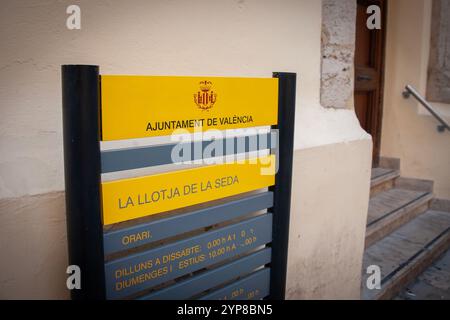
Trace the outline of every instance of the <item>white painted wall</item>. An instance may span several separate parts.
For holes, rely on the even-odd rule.
[[[306,266],[309,272],[295,275],[295,269],[290,271],[290,297],[356,298],[359,291],[358,281],[362,251],[369,186],[371,139],[360,127],[353,110],[326,109],[320,106],[320,71],[321,2],[313,0],[163,1],[75,1],[82,9],[82,30],[66,30],[66,7],[74,1],[3,1],[0,13],[0,36],[2,47],[0,54],[0,200],[0,254],[13,256],[8,261],[0,259],[0,297],[67,298],[63,283],[51,284],[40,283],[35,290],[30,290],[28,282],[36,277],[63,279],[66,266],[61,262],[66,256],[64,239],[53,235],[66,232],[61,205],[52,205],[46,193],[63,189],[63,176],[60,68],[61,64],[98,64],[103,74],[251,76],[270,77],[273,71],[297,72],[298,76],[294,184],[304,186],[293,190],[293,228],[308,228],[308,236],[292,239],[290,245],[290,266]],[[313,291],[311,283],[303,280],[312,276],[320,278],[321,269],[315,269],[316,261],[321,261],[327,271],[337,274],[352,273],[351,289],[340,292],[327,289],[327,284]],[[323,234],[339,220],[351,222],[340,231],[341,224],[335,225],[335,232],[325,241],[308,241],[308,237]],[[302,165],[302,151],[315,149],[307,166]],[[41,268],[33,269],[25,252],[31,252]],[[350,271],[345,264],[334,265],[349,259],[357,264]],[[36,232],[35,225],[45,225],[53,232]],[[321,188],[329,178],[334,188]],[[345,171],[360,179],[345,179]],[[35,194],[39,194],[39,211],[35,206]],[[312,245],[316,255],[304,254]],[[338,247],[329,247],[330,242],[340,243]],[[345,193],[345,209],[340,197]],[[320,171],[320,184],[314,175]],[[331,253],[337,260],[327,260]],[[314,203],[321,203],[320,209],[315,207]],[[347,195],[356,199],[353,203]],[[8,267],[13,263],[17,268]]]
[[[419,88],[426,98],[425,92],[427,86],[428,74],[428,69],[430,53],[431,37],[432,11],[433,1],[425,1],[423,4],[423,11],[422,36],[420,40],[421,44],[421,50],[420,75],[421,73]],[[448,119],[450,119],[450,104],[445,103],[429,102],[435,109],[439,114]],[[420,115],[425,115],[429,116],[431,114],[423,106],[419,104],[418,107],[418,111]]]
[[[284,1],[135,1],[130,2],[118,1],[79,1],[82,13],[82,30],[68,30],[65,25],[65,9],[72,1],[4,1],[0,15],[0,37],[2,42],[0,78],[0,100],[2,104],[0,122],[0,198],[14,197],[63,189],[60,64],[98,64],[103,74],[205,75],[270,77],[273,71],[289,71],[298,73],[298,102],[296,142],[296,149],[367,137],[356,125],[354,113],[348,110],[340,111],[321,108],[319,104],[321,5],[319,1],[298,0]]]
[[[371,167],[371,141],[361,140],[350,143],[341,143],[320,147],[297,150],[294,160],[293,198],[290,233],[287,290],[287,297],[291,299],[358,299],[361,285],[361,260],[363,255],[368,204],[368,195]]]
[[[397,0],[389,2],[387,28],[385,88],[381,146],[381,152],[382,156],[401,158],[401,166],[402,176],[433,180],[435,193],[437,197],[450,200],[450,136],[448,132],[438,133],[436,128],[439,123],[413,98],[405,100],[402,95],[405,85],[409,84],[418,89],[421,94],[425,96],[430,43],[431,1],[427,0]],[[450,122],[450,105],[437,104],[438,109]]]

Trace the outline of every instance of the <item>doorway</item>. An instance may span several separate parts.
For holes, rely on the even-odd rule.
[[[373,142],[373,167],[378,166],[380,153],[383,95],[384,63],[386,32],[386,20],[387,0],[357,0],[357,7],[356,30],[355,55],[355,80],[354,97],[355,111],[362,128],[372,136]],[[375,29],[372,30],[368,29],[366,24],[368,19],[367,8],[371,5],[376,5],[380,7],[381,11],[381,30]]]

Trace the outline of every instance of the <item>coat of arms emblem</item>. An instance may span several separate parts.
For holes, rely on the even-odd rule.
[[[194,95],[194,100],[196,104],[200,109],[204,110],[208,110],[212,108],[216,102],[217,98],[217,93],[216,93],[212,90],[211,89],[212,85],[212,81],[206,81],[206,80],[199,83],[200,87],[200,91],[199,91],[195,94]]]

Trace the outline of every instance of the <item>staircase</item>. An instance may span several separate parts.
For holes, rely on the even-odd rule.
[[[400,160],[383,158],[380,162],[380,167],[372,169],[371,193],[367,223],[365,246],[362,275],[362,289],[361,298],[371,300],[395,298],[399,292],[418,277],[429,266],[450,248],[450,200],[436,200],[433,195],[433,181],[406,178],[400,177]],[[367,278],[371,275],[366,273],[367,267],[375,264],[381,268],[381,289],[369,290],[366,285]]]

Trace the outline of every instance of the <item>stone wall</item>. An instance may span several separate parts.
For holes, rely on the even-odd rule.
[[[354,66],[355,35],[356,15],[356,0],[322,0],[322,58],[321,71],[322,75],[321,82],[321,103],[324,107],[345,108],[353,108]]]
[[[427,93],[427,99],[433,102],[450,103],[450,0],[433,0],[431,31],[431,35],[430,52],[428,72]]]

